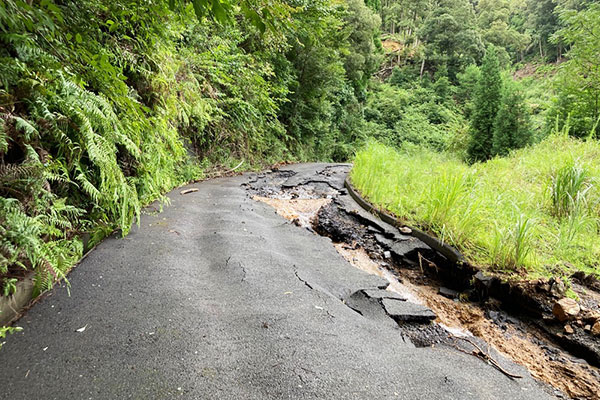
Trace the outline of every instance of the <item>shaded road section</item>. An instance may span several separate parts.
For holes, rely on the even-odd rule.
[[[157,204],[149,208],[140,223],[126,238],[111,237],[104,241],[70,274],[70,297],[65,287],[57,287],[16,323],[25,330],[9,337],[0,352],[0,394],[7,399],[371,399],[543,399],[552,397],[520,367],[512,366],[525,377],[514,381],[479,359],[446,347],[416,348],[404,338],[396,327],[363,317],[342,301],[359,290],[385,288],[385,280],[354,268],[337,253],[330,240],[296,226],[276,214],[270,206],[253,200],[242,185],[254,177],[249,175],[213,180],[188,186],[200,190],[182,196],[179,189],[170,194],[171,204],[159,213]],[[286,167],[295,183],[326,168],[325,164],[309,164]],[[338,173],[329,184],[340,185],[344,176]]]

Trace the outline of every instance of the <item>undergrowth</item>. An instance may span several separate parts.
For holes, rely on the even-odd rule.
[[[600,191],[598,186],[600,175],[600,144],[593,140],[581,141],[568,137],[567,132],[553,134],[537,145],[513,152],[508,156],[469,166],[450,154],[433,152],[426,149],[413,149],[396,150],[374,142],[357,154],[351,174],[351,181],[371,202],[390,211],[405,222],[428,230],[446,242],[459,248],[471,262],[488,269],[504,273],[525,275],[529,277],[566,275],[578,270],[600,275]]]
[[[178,185],[204,176],[204,170],[243,164],[239,170],[259,167],[282,161],[348,159],[354,142],[361,140],[362,107],[358,99],[364,96],[366,81],[378,66],[374,40],[379,21],[362,0],[273,1],[251,0],[241,2],[164,0],[66,0],[0,1],[0,289],[10,289],[11,282],[34,270],[36,294],[47,289],[65,274],[82,253],[115,229],[125,235],[139,218],[142,207]],[[210,4],[213,16],[198,9],[198,5]],[[89,237],[84,250],[83,237]]]

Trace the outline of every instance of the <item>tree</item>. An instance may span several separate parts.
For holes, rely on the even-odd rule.
[[[419,32],[419,36],[426,44],[425,57],[423,61],[433,72],[443,65],[447,66],[448,76],[454,83],[457,75],[468,65],[479,61],[484,49],[475,21],[475,17],[472,5],[466,0],[443,0],[425,20]]]
[[[379,41],[378,34],[381,20],[371,9],[366,6],[363,0],[347,0],[347,11],[344,17],[345,29],[348,34],[348,39],[350,51],[346,54],[344,63],[346,74],[354,89],[356,97],[363,101],[366,97],[366,86],[373,73],[378,69],[380,62],[380,58],[376,51],[375,38]]]
[[[250,0],[167,0],[166,2],[171,10],[175,11],[179,8],[185,8],[189,2],[192,6],[194,12],[199,20],[207,16],[211,17],[216,21],[222,24],[231,24],[235,18],[236,14],[236,5],[244,17],[262,33],[268,29],[273,32],[277,31],[281,26],[286,26],[289,21],[291,8],[283,2],[276,1],[272,2],[258,2]]]
[[[518,31],[519,26],[517,21],[517,25],[513,24],[512,17],[517,13],[524,13],[518,8],[520,4],[507,0],[480,0],[477,5],[478,15],[477,19],[484,41],[495,45],[500,53],[499,56],[500,60],[523,58],[523,52],[531,41],[529,35]]]
[[[381,0],[364,0],[365,4],[375,12],[379,12],[381,9]]]
[[[457,102],[462,108],[466,117],[470,118],[473,108],[473,96],[477,87],[477,83],[480,78],[480,70],[478,66],[474,64],[471,64],[461,73],[457,75],[458,84],[455,93],[455,98]]]
[[[568,60],[561,65],[557,81],[557,87],[559,94],[556,106],[551,114],[552,119],[559,117],[561,125],[569,118],[571,127],[571,134],[578,137],[586,136],[591,133],[598,138],[598,123],[600,115],[600,5],[596,3],[581,11],[568,10],[561,13],[561,20],[566,26],[557,33],[557,39],[562,40],[571,46],[567,54]]]
[[[494,123],[501,101],[502,79],[500,73],[499,62],[494,47],[490,46],[488,48],[481,67],[481,74],[476,89],[472,119],[471,124],[471,140],[468,151],[469,157],[471,161],[482,161],[490,158],[492,154]]]
[[[523,95],[516,83],[506,83],[503,89],[502,99],[494,124],[492,155],[506,155],[512,149],[522,148],[531,143],[531,134],[530,115],[525,105]]]
[[[559,21],[555,11],[557,4],[557,0],[528,0],[527,5],[530,24],[530,28],[533,32],[535,41],[537,41],[540,57],[552,59],[559,58],[561,50],[560,46],[554,46],[550,41],[550,37],[556,32],[559,27]]]

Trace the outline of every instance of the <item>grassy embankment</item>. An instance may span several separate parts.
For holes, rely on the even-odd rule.
[[[514,152],[509,156],[470,166],[449,154],[436,153],[425,149],[398,151],[374,142],[357,154],[351,174],[351,181],[371,202],[390,211],[406,223],[423,228],[461,250],[469,261],[487,270],[533,278],[543,276],[565,276],[577,270],[599,275],[600,245],[600,192],[597,187],[600,176],[600,145],[597,141],[577,141],[562,133],[549,137],[537,145]]]

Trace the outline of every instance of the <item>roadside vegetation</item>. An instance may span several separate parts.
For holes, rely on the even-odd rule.
[[[353,177],[365,194],[412,222],[422,224],[464,250],[476,261],[497,269],[548,272],[572,268],[596,269],[597,207],[595,153],[599,118],[600,6],[585,0],[268,0],[7,0],[0,2],[0,294],[11,297],[20,278],[33,271],[37,295],[61,280],[83,253],[116,229],[125,235],[139,219],[143,207],[183,183],[206,177],[208,172],[241,164],[240,171],[285,161],[348,161],[367,143],[372,143],[358,155]],[[488,218],[485,232],[478,230],[475,218]],[[441,203],[428,206],[423,190]],[[551,200],[551,181],[556,183],[554,204]],[[387,190],[377,186],[385,182],[395,183]],[[435,175],[446,183],[439,185],[432,180]],[[493,218],[495,205],[502,218]],[[422,190],[402,191],[412,185]]]
[[[600,143],[594,140],[580,141],[564,134],[553,134],[534,147],[518,150],[505,157],[498,157],[486,162],[469,165],[453,155],[419,148],[396,150],[377,143],[372,143],[357,155],[350,179],[372,203],[390,211],[406,224],[421,227],[461,250],[469,261],[484,268],[510,274],[525,275],[530,278],[538,276],[567,276],[578,270],[598,275],[600,255],[600,237],[598,216],[600,212],[600,192],[597,184],[600,178]]]
[[[367,103],[366,118],[379,127],[390,129],[357,153],[351,175],[352,182],[373,203],[390,211],[407,224],[421,227],[461,250],[472,263],[483,268],[526,278],[568,276],[577,271],[600,276],[600,196],[599,192],[600,156],[597,71],[600,64],[600,6],[586,2],[479,2],[474,9],[459,1],[442,2],[446,10],[425,11],[421,20],[403,9],[394,7],[401,2],[383,2],[384,28],[389,23],[386,38],[389,65],[375,85]]]
[[[331,1],[192,0],[29,1],[9,0],[0,2],[0,292],[11,295],[16,281],[29,271],[35,271],[36,294],[48,289],[70,269],[83,253],[115,229],[126,235],[132,224],[139,220],[142,206],[160,198],[174,187],[205,176],[206,171],[231,168],[243,160],[240,170],[286,161],[348,159],[362,129],[361,106],[367,81],[379,65],[375,39],[380,20],[361,0]]]

